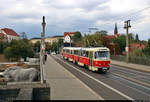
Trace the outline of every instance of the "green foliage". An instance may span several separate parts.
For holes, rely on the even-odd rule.
[[[58,50],[58,43],[57,42],[53,42],[52,47],[52,52],[57,52]]]
[[[32,46],[29,42],[28,40],[13,40],[10,44],[10,46],[6,48],[4,52],[5,52],[4,55],[5,55],[7,59],[12,59],[19,60],[20,58],[24,58],[25,61],[26,59],[26,57],[32,57],[36,54],[35,53],[33,49]]]
[[[107,35],[107,31],[103,30],[99,31],[97,31],[92,35],[89,34],[85,36],[82,40],[83,46],[86,47],[97,45],[103,45],[103,37]]]
[[[82,36],[80,32],[79,31],[75,32],[76,33],[72,36],[72,40],[75,42],[81,40]]]
[[[63,39],[59,39],[58,41],[58,45],[60,48],[63,44]]]
[[[133,57],[138,57],[136,56],[141,57],[146,55],[141,51],[143,50],[135,49],[131,52],[129,52],[129,55]]]
[[[121,36],[114,38],[113,41],[114,43],[118,43],[120,48],[121,52],[124,51],[125,51],[126,41],[126,36],[125,35],[121,35]]]
[[[150,39],[148,39],[148,42],[146,48],[141,51],[147,56],[150,56]]]
[[[0,53],[2,54],[4,52],[5,48],[7,48],[9,44],[5,42],[0,42]]]
[[[95,34],[100,34],[102,38],[103,37],[106,36],[108,32],[104,30],[100,30],[102,31],[96,31]]]
[[[50,43],[46,42],[45,44],[46,48],[45,51],[49,52],[50,51],[52,47]]]
[[[135,40],[137,42],[139,42],[139,38],[137,33],[136,35]]]
[[[33,45],[33,50],[36,52],[40,52],[40,49],[41,43],[42,42],[38,41],[34,44]]]
[[[11,60],[9,59],[13,58],[12,49],[11,47],[7,47],[4,51],[4,55],[6,59]]]

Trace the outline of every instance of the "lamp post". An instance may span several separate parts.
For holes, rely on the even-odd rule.
[[[41,84],[46,83],[45,75],[44,70],[44,64],[45,60],[44,62],[45,58],[44,59],[45,55],[44,57],[45,49],[45,27],[46,25],[45,20],[45,16],[43,16],[42,29],[43,27],[41,35],[41,43],[40,56],[40,63],[41,77]]]

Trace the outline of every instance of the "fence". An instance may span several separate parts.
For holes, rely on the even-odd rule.
[[[150,66],[150,57],[129,57],[129,63],[133,63],[138,64],[146,65]],[[123,61],[125,62],[126,60],[126,56],[118,55],[111,55],[111,58],[112,60]]]

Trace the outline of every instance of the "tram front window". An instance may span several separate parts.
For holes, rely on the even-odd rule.
[[[109,52],[107,51],[99,51],[95,52],[95,59],[109,59]]]

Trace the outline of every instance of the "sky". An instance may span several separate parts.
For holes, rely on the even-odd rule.
[[[150,36],[150,0],[1,0],[0,7],[0,28],[10,28],[17,32],[19,35],[22,31],[26,33],[28,38],[39,37],[40,37],[42,30],[42,17],[45,16],[46,22],[46,37],[51,36],[59,35],[63,35],[65,31],[66,32],[71,32],[80,31],[83,35],[88,33],[89,31],[88,27],[89,28],[96,28],[99,30],[104,30],[108,31],[108,34],[112,35],[114,31],[114,26],[116,22],[117,24],[119,33],[125,33],[125,29],[123,28],[124,24],[124,21],[131,19],[131,27],[129,30],[130,33],[138,34],[140,40],[147,40]],[[91,31],[95,33],[96,30]]]

